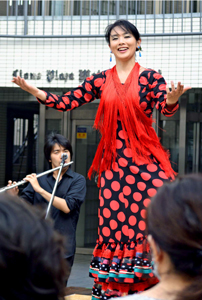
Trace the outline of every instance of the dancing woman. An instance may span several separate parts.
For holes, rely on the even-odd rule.
[[[89,178],[95,173],[99,175],[98,183],[100,188],[99,195],[100,204],[98,214],[99,220],[98,237],[90,267],[90,275],[96,279],[93,288],[93,299],[107,299],[144,290],[158,282],[152,271],[149,247],[145,235],[145,209],[150,201],[150,197],[154,196],[158,187],[162,186],[164,181],[175,178],[175,173],[170,164],[167,152],[162,147],[152,125],[152,113],[154,106],[165,116],[171,116],[178,110],[178,99],[187,89],[179,82],[175,90],[173,81],[171,93],[167,87],[164,78],[154,70],[142,67],[135,60],[135,53],[141,45],[140,35],[136,27],[128,21],[119,20],[106,28],[106,40],[116,60],[116,65],[111,69],[89,77],[78,87],[61,96],[42,91],[28,84],[20,77],[14,78],[13,82],[36,97],[39,102],[53,108],[63,111],[71,110],[96,99],[101,99],[95,120],[95,128],[101,132],[101,139],[91,167],[88,174]]]

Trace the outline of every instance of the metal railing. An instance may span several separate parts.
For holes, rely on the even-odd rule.
[[[100,1],[102,0],[94,1],[90,0],[86,1],[82,0],[78,1],[69,0],[59,1],[58,0],[52,1],[24,0],[16,1],[8,0],[6,1],[1,1],[0,14],[0,24],[5,28],[0,30],[0,37],[52,37],[67,37],[65,38],[74,37],[103,37],[103,28],[114,20],[122,18],[127,19],[137,24],[138,22],[144,24],[143,36],[164,35],[176,35],[201,34],[202,30],[202,0],[193,1],[191,0],[173,1],[148,1],[144,0],[140,1],[132,1],[128,0],[122,1],[116,0]],[[162,30],[159,34],[157,23],[160,19],[162,23]],[[175,26],[176,20],[180,20],[180,29]],[[97,31],[95,35],[94,31],[94,23],[96,21]],[[147,20],[153,20],[152,29]],[[14,21],[14,29],[11,33],[10,28]],[[68,35],[64,29],[67,25],[69,29]],[[169,20],[169,26],[165,23]],[[185,26],[185,23],[189,23],[189,26]],[[75,35],[75,27],[78,28]],[[48,28],[50,33],[46,34]],[[20,28],[19,23],[22,23]],[[85,32],[83,29],[85,26]]]

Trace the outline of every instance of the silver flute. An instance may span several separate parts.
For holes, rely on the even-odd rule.
[[[12,186],[6,186],[0,189],[0,193],[4,192],[17,186],[22,185],[25,183],[29,182],[25,180],[22,180],[18,182],[15,184],[10,185]],[[54,168],[38,174],[35,176],[38,178],[42,176],[55,171],[61,168],[61,166]],[[63,168],[68,166],[72,164],[73,162],[74,161],[70,161],[70,162],[63,165]]]

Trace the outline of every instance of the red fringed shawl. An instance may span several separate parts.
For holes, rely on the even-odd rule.
[[[140,99],[138,91],[138,82],[140,65],[136,62],[134,67],[130,73],[124,85],[121,83],[117,73],[116,66],[107,72],[106,76],[106,80],[94,124],[94,127],[100,131],[101,135],[101,139],[99,144],[92,164],[88,173],[90,179],[93,173],[97,173],[99,176],[99,180],[102,172],[108,169],[111,169],[113,162],[115,162],[117,154],[116,149],[116,142],[117,122],[118,116],[120,119],[125,138],[126,146],[132,150],[132,161],[138,165],[152,163],[151,153],[160,164],[168,177],[174,178],[175,173],[170,164],[168,153],[165,151],[160,143],[155,131],[152,126],[152,119],[146,116],[139,104]]]

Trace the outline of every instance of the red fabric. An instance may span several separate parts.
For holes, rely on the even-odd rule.
[[[174,178],[175,173],[170,164],[168,153],[163,148],[152,126],[152,119],[146,116],[139,104],[138,83],[140,65],[137,62],[128,77],[124,85],[121,83],[115,66],[106,73],[106,82],[102,94],[100,103],[95,120],[94,127],[100,131],[101,135],[101,139],[99,144],[92,164],[88,173],[89,179],[95,171],[100,177],[102,172],[112,167],[112,163],[116,161],[116,141],[117,119],[119,115],[124,133],[127,147],[131,148],[133,161],[138,165],[151,163],[152,161],[151,154],[158,160],[168,177]]]

